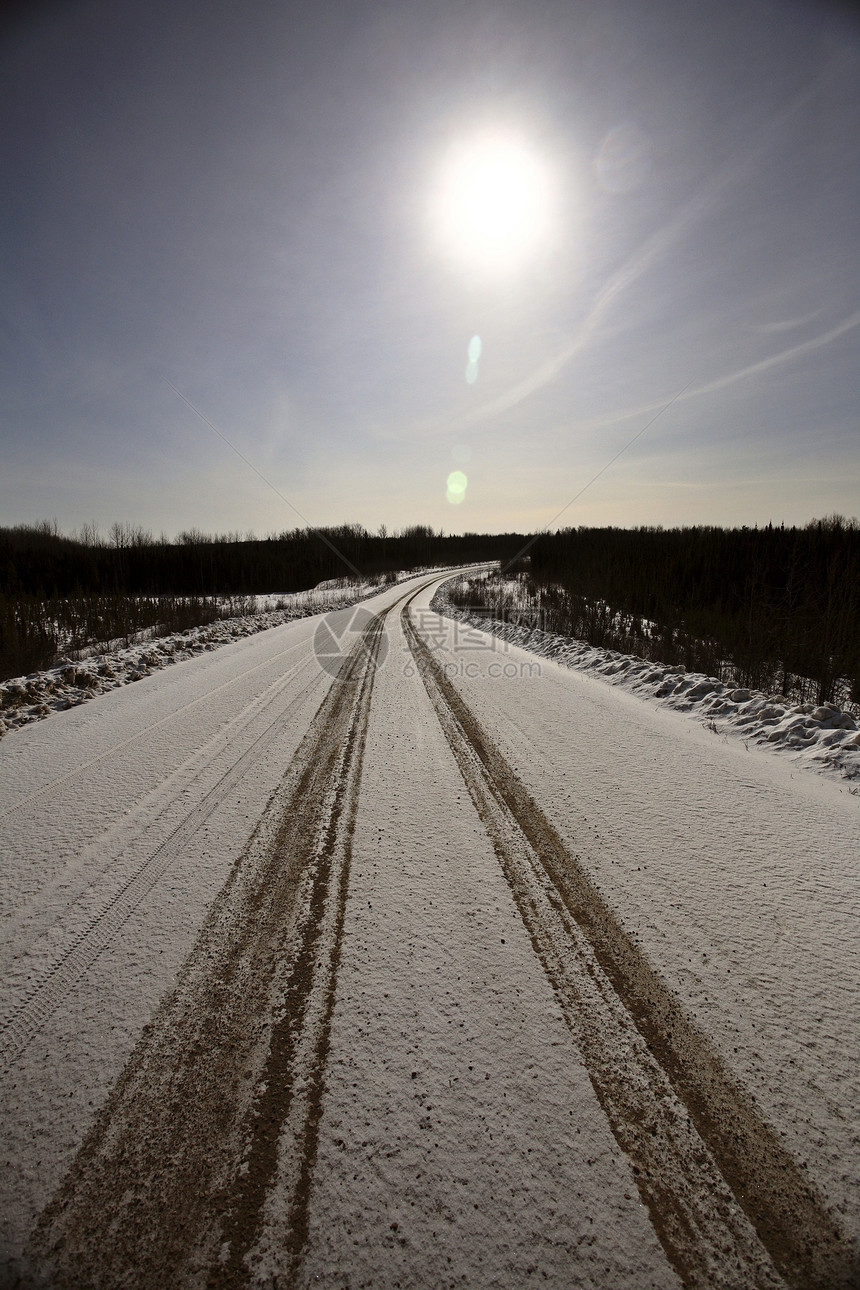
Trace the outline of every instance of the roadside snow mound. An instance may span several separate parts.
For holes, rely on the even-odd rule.
[[[835,771],[848,779],[860,778],[860,732],[856,718],[831,704],[791,704],[787,700],[721,682],[700,673],[688,673],[683,666],[659,664],[593,646],[576,639],[558,636],[533,627],[504,622],[450,605],[443,585],[432,599],[431,608],[559,664],[590,672],[643,697],[694,715],[715,734],[739,737],[790,755],[796,762],[817,770]]]
[[[65,657],[50,669],[0,683],[0,738],[13,729],[83,703],[99,694],[139,680],[157,670],[293,620],[345,608],[379,592],[380,587],[373,583],[334,588],[328,595],[321,595],[318,588],[277,598],[282,608],[268,609],[274,597],[257,597],[258,613],[222,620],[157,639],[141,634],[146,638],[128,646],[114,646],[77,661]]]

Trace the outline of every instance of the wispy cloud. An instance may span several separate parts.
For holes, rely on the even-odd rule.
[[[810,323],[823,313],[825,309],[821,308],[797,317],[765,323],[758,324],[746,323],[746,330],[758,334],[769,334],[780,333],[792,330]]]
[[[860,311],[856,311],[837,325],[815,337],[787,348],[767,357],[701,384],[689,387],[677,398],[677,402],[685,402],[731,386],[769,370],[794,361],[831,343],[860,326]],[[590,419],[577,422],[577,427],[583,429],[595,429],[623,422],[655,411],[664,407],[670,395],[664,398]]]

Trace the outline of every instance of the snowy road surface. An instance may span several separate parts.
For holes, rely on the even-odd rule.
[[[765,752],[722,741],[685,718],[429,612],[438,578],[423,577],[365,601],[359,631],[349,610],[337,618],[326,670],[314,657],[315,617],[250,637],[8,735],[0,747],[3,1182],[0,1197],[1,1284],[88,1287],[645,1287],[847,1287],[860,1283],[858,912],[860,799]]]

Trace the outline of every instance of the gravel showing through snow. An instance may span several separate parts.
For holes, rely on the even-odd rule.
[[[315,619],[261,633],[11,734],[0,746],[0,824],[3,864],[0,956],[3,984],[2,1050],[9,1063],[0,1091],[6,1150],[0,1249],[16,1259],[27,1231],[57,1185],[160,998],[172,986],[210,905],[241,854],[330,682],[310,654]],[[103,943],[104,916],[141,873],[121,922]],[[170,849],[175,830],[185,830],[178,847]],[[167,866],[160,865],[159,847],[169,850]],[[230,775],[246,752],[238,779]]]
[[[329,957],[330,1029],[302,1095],[318,1108],[302,1164],[307,1241],[298,1265],[282,1253],[291,1202],[280,1188],[291,1149],[289,1123],[275,1122],[282,1165],[266,1199],[266,1227],[252,1284],[271,1286],[290,1267],[288,1284],[343,1286],[551,1285],[599,1290],[680,1285],[642,1202],[633,1160],[613,1131],[564,1007],[461,773],[392,607],[350,784],[357,794],[346,899]],[[860,802],[837,775],[811,775],[754,743],[724,737],[587,670],[567,667],[432,613],[433,579],[415,601],[415,619],[458,692],[640,949],[800,1166],[846,1235],[845,1260],[855,1259],[860,1232],[858,1027]],[[312,655],[316,617],[256,633],[9,733],[0,745],[0,971],[3,983],[0,1091],[4,1145],[0,1199],[3,1284],[39,1282],[28,1235],[72,1167],[131,1057],[157,1041],[143,1033],[194,957],[205,967],[204,923],[234,874],[249,871],[268,834],[254,831],[280,807],[302,743],[333,683]],[[253,1043],[266,1047],[287,1006],[275,1000]],[[394,606],[417,582],[385,590],[367,604],[373,612]],[[299,996],[311,1013],[321,997],[312,971]],[[217,1258],[218,1219],[194,1237]],[[852,768],[846,739],[831,744],[843,775]],[[146,1271],[128,1266],[127,1285],[146,1286]],[[182,1285],[207,1284],[205,1264]]]
[[[718,737],[680,711],[650,703],[597,675],[533,655],[498,637],[474,630],[467,644],[452,632],[449,668],[453,681],[537,800],[576,850],[659,971],[718,1045],[723,1057],[753,1091],[766,1116],[820,1184],[856,1241],[860,1238],[860,1190],[857,1186],[860,1028],[860,801],[837,775],[811,776],[789,760],[769,755],[769,747]]]
[[[364,765],[330,1061],[308,1248],[300,1284],[415,1287],[569,1285],[573,1268],[580,1286],[676,1286],[638,1196],[634,1175],[611,1133],[480,820],[476,814],[395,620],[389,631],[395,666],[384,666],[378,676]]]

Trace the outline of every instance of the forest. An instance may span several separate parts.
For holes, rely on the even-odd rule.
[[[522,535],[447,535],[419,524],[391,534],[382,527],[373,535],[358,523],[323,529],[297,529],[259,539],[231,534],[215,537],[196,530],[181,532],[175,541],[157,538],[135,526],[116,524],[105,539],[90,528],[71,538],[59,533],[55,524],[44,522],[38,525],[0,528],[0,595],[7,597],[27,596],[53,598],[84,594],[156,596],[228,596],[301,591],[336,577],[363,578],[386,572],[431,565],[455,565],[512,557],[528,540]]]
[[[511,558],[527,540],[523,535],[447,535],[419,524],[391,534],[383,526],[374,535],[356,523],[321,530],[297,529],[259,539],[232,534],[214,537],[193,529],[179,534],[176,540],[158,539],[139,527],[116,523],[104,538],[89,524],[76,536],[63,536],[54,522],[0,528],[0,679],[27,673],[53,664],[62,640],[106,641],[130,637],[146,627],[164,634],[250,610],[246,598],[255,594],[289,594],[335,578],[362,580],[417,567],[458,565]]]
[[[601,646],[668,663],[802,700],[860,702],[860,527],[856,521],[832,515],[800,527],[580,528],[539,535],[529,550],[527,578],[547,629]]]
[[[301,591],[338,577],[371,578],[401,570],[500,561],[502,576],[470,587],[469,596],[499,614],[536,612],[545,630],[795,698],[860,703],[860,525],[834,515],[800,527],[572,528],[528,538],[517,533],[445,535],[418,524],[397,533],[371,533],[357,523],[323,530],[297,529],[259,539],[232,534],[214,537],[192,529],[171,541],[119,523],[102,539],[91,526],[75,537],[63,536],[52,523],[0,529],[0,678],[23,674],[54,662],[61,627],[98,641],[130,636],[145,627],[171,632],[251,608],[250,595]],[[510,596],[511,575],[517,574],[518,596]]]

